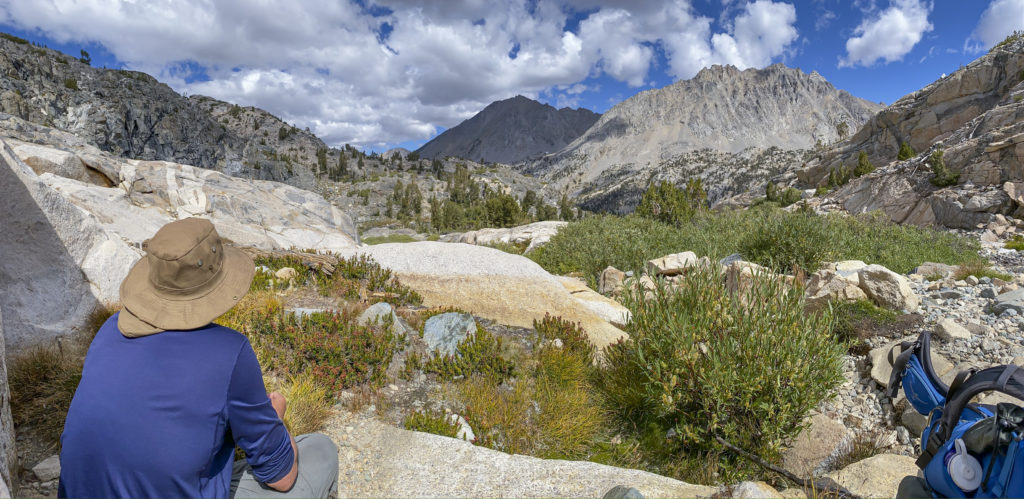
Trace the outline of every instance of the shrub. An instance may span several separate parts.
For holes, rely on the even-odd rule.
[[[956,184],[959,180],[959,173],[952,172],[945,164],[943,158],[943,150],[935,150],[929,158],[929,163],[934,173],[933,177],[930,180],[932,184],[938,187],[944,187]]]
[[[843,347],[831,337],[831,313],[805,315],[800,290],[786,288],[778,279],[759,275],[753,278],[750,290],[743,294],[726,291],[721,272],[715,267],[688,273],[685,285],[673,290],[661,282],[648,301],[639,285],[626,291],[623,302],[634,314],[628,329],[631,338],[609,346],[605,352],[607,366],[597,380],[597,386],[622,424],[641,436],[650,428],[680,456],[699,456],[719,450],[712,436],[718,436],[770,460],[777,458],[784,441],[796,435],[805,416],[840,385]],[[717,462],[726,470],[749,466],[744,462],[728,461],[724,453]],[[665,431],[673,429],[677,437],[665,439]]]
[[[860,348],[866,338],[862,336],[862,331],[867,331],[872,328],[866,326],[891,324],[895,322],[900,315],[898,312],[878,307],[868,300],[859,300],[854,302],[833,302],[831,305],[835,321],[833,330],[837,338],[855,348]]]
[[[409,430],[430,433],[455,438],[459,429],[458,424],[454,422],[450,414],[443,413],[435,411],[416,411],[406,416],[403,421],[403,427]]]
[[[790,187],[781,190],[774,182],[768,182],[766,185],[766,201],[777,203],[781,207],[786,207],[795,203],[801,199],[804,194],[798,189]]]
[[[765,216],[762,222],[757,225],[740,244],[738,252],[750,261],[764,265],[777,271],[788,271],[796,266],[808,272],[815,272],[823,261],[831,258],[834,252],[828,243],[830,232],[827,219],[816,215],[799,213],[787,214],[778,213],[774,216]]]
[[[680,189],[668,181],[663,181],[648,188],[644,194],[636,210],[636,214],[642,217],[653,219],[667,224],[680,225],[688,221],[697,213],[706,207],[707,197],[700,179],[692,179],[687,182],[685,189]]]
[[[953,276],[954,280],[962,280],[967,278],[968,276],[996,278],[1006,281],[1012,281],[1014,276],[999,272],[991,268],[991,263],[987,260],[981,258],[963,263],[958,267]]]
[[[27,40],[8,33],[0,33],[0,37],[17,44],[27,45],[31,43]]]
[[[558,274],[581,272],[593,288],[600,272],[609,265],[622,270],[640,270],[646,260],[686,250],[716,259],[738,252],[748,260],[780,270],[789,271],[794,262],[806,270],[816,270],[807,267],[822,259],[857,259],[880,264],[900,273],[909,272],[925,261],[958,264],[977,258],[978,242],[930,228],[894,224],[880,213],[851,216],[837,214],[819,215],[798,212],[790,213],[766,206],[751,209],[705,213],[677,228],[656,221],[634,216],[619,217],[610,215],[592,216],[564,227],[545,245],[526,255],[550,272]]]
[[[451,380],[458,376],[468,377],[475,374],[480,374],[486,377],[500,381],[513,376],[515,369],[515,364],[503,356],[503,342],[501,337],[497,337],[478,325],[475,334],[469,336],[458,344],[455,355],[445,355],[437,354],[423,365],[423,372],[437,374],[441,379]]]
[[[1024,236],[1018,234],[1014,234],[1009,241],[1004,244],[1004,247],[1010,249],[1018,251],[1024,250]]]
[[[530,244],[528,242],[518,243],[495,241],[495,242],[484,244],[485,246],[500,250],[507,253],[518,255],[522,255]]]
[[[382,267],[366,255],[360,255],[338,259],[333,266],[333,270],[329,273],[322,267],[313,268],[297,256],[290,255],[282,257],[260,257],[255,259],[255,265],[267,267],[271,272],[257,272],[249,290],[255,291],[271,289],[273,284],[278,282],[273,273],[284,267],[291,267],[298,272],[292,282],[300,285],[305,284],[316,286],[322,296],[334,296],[350,299],[356,299],[361,297],[360,291],[373,295],[373,298],[386,299],[394,305],[414,305],[422,302],[422,298],[414,291],[398,282],[389,269]]]
[[[64,80],[64,84],[65,88],[73,90],[79,90],[78,83],[77,85],[77,80],[74,78],[67,78]]]
[[[875,166],[869,161],[866,151],[860,151],[858,157],[858,163],[854,170],[854,176],[859,177],[868,174],[875,170]]]
[[[916,156],[916,152],[912,148],[906,141],[903,141],[900,146],[897,158],[899,161],[903,161],[912,158]]]
[[[287,377],[304,373],[314,376],[333,394],[345,388],[361,384],[382,385],[386,379],[385,369],[402,340],[391,333],[388,328],[358,325],[352,311],[320,312],[301,316],[286,312],[272,302],[260,304],[257,297],[256,306],[250,309],[233,310],[216,322],[234,328],[247,336],[255,349],[264,372]]]
[[[830,171],[828,177],[827,185],[830,189],[833,188],[839,187],[848,183],[851,178],[853,178],[853,170],[846,166],[841,164],[839,167]]]

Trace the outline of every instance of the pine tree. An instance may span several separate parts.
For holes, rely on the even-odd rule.
[[[853,172],[855,177],[858,177],[869,173],[875,170],[875,166],[869,161],[866,151],[860,151],[858,157],[858,163]]]
[[[905,141],[903,141],[900,146],[897,158],[900,162],[911,158],[917,155],[916,154],[910,145]]]

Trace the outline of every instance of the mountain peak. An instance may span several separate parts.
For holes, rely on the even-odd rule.
[[[529,158],[559,150],[586,131],[601,116],[585,109],[572,110],[568,108],[556,109],[550,105],[539,102],[521,95],[493,102],[471,118],[437,136],[417,151],[424,158],[454,156],[482,162],[516,163]]]

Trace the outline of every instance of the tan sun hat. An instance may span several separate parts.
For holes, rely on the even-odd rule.
[[[147,254],[134,265],[120,287],[120,297],[123,307],[118,319],[118,327],[125,336],[134,337],[152,334],[167,330],[188,330],[205,326],[234,306],[247,292],[255,273],[254,263],[249,256],[236,248],[224,245],[214,226],[208,219],[189,218],[165,224],[152,238],[142,244]]]

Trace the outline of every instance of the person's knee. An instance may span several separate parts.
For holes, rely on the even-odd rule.
[[[296,444],[299,449],[300,456],[304,456],[308,455],[319,461],[328,462],[332,462],[336,464],[338,460],[338,447],[329,437],[321,433],[302,434],[296,438]]]

